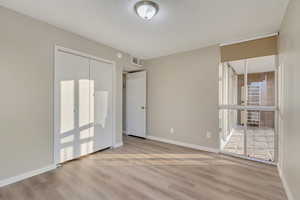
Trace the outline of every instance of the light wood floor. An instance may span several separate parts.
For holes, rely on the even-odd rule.
[[[23,181],[15,184],[0,188],[0,200],[6,200],[120,200],[215,200],[287,200],[276,167],[266,165],[216,154],[203,152],[149,140],[145,140],[132,137],[124,137],[124,147],[116,149],[108,150],[91,155],[78,160],[67,163],[58,169]]]

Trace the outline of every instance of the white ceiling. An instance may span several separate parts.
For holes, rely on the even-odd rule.
[[[105,44],[144,59],[162,56],[215,44],[250,38],[266,34],[278,32],[287,5],[289,0],[154,0],[160,5],[160,12],[150,21],[144,21],[136,16],[132,6],[139,0],[0,0],[0,5],[33,17],[88,38]]]
[[[276,67],[276,57],[274,56],[267,56],[263,57],[259,57],[255,58],[247,59],[247,72],[249,73],[253,73],[266,72],[275,71]],[[245,67],[244,69],[245,64],[245,60],[237,60],[239,61],[235,61],[229,62],[230,66],[233,67],[237,74],[244,74],[245,72]]]

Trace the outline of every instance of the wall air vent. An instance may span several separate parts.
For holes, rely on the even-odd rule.
[[[131,63],[136,66],[142,67],[142,60],[136,57],[131,57]]]

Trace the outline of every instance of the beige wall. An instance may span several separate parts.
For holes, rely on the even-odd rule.
[[[279,39],[279,54],[280,66],[283,67],[284,73],[284,100],[282,108],[283,127],[282,128],[280,146],[280,163],[283,174],[292,193],[295,200],[300,198],[300,154],[299,156],[300,148],[300,130],[299,126],[300,114],[300,94],[299,90],[300,82],[300,25],[299,21],[300,17],[300,0],[291,0],[281,28]]]
[[[129,63],[129,58],[126,54],[121,60],[116,57],[116,50],[54,27],[50,25],[16,13],[7,9],[0,7],[0,110],[0,180],[52,164],[53,160],[53,101],[54,45],[56,44],[110,60],[117,61],[117,142],[122,141],[122,67]]]
[[[212,148],[218,148],[218,67],[220,59],[219,46],[212,46],[206,48],[159,58],[145,61],[145,63],[148,74],[148,126],[147,130],[148,135],[154,136],[186,143],[194,144]],[[207,130],[212,133],[211,139],[206,137]],[[174,134],[170,134],[170,128],[174,128]]]

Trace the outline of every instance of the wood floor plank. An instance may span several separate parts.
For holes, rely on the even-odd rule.
[[[105,150],[65,164],[61,167],[50,172],[42,174],[14,184],[0,188],[0,200],[99,200],[122,200],[126,199],[133,200],[234,200],[287,200],[282,184],[278,175],[276,167],[268,165],[212,153],[205,152],[154,141],[125,136],[124,139],[124,146],[116,149]]]

